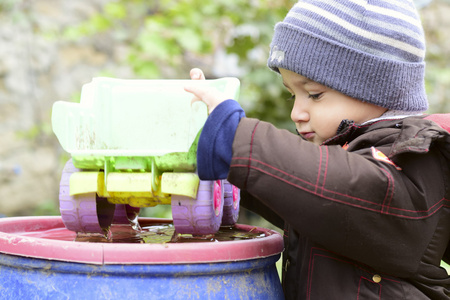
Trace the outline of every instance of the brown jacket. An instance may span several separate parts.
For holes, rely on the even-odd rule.
[[[344,120],[337,135],[320,146],[314,145],[287,131],[277,129],[268,123],[246,117],[240,121],[233,144],[233,154],[228,180],[241,189],[241,204],[278,225],[285,223],[285,251],[283,257],[283,283],[286,299],[450,299],[450,279],[445,270],[439,266],[444,254],[450,259],[450,183],[450,134],[434,122],[422,117],[409,117],[404,119],[379,121],[368,125],[358,125]],[[450,124],[450,117],[443,116],[442,120]]]

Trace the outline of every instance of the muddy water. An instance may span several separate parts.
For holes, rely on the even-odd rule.
[[[76,234],[64,228],[56,228],[43,231],[38,231],[22,234],[24,235],[56,240],[93,243],[187,243],[199,243],[218,242],[242,240],[252,239],[266,237],[265,233],[260,231],[255,228],[247,231],[234,227],[221,227],[217,233],[212,235],[199,236],[195,236],[188,234],[182,234],[176,233],[172,223],[165,222],[157,223],[159,222],[144,223],[139,224],[142,226],[118,225],[112,225],[109,234],[105,236],[98,234],[86,234],[80,233]]]
[[[129,226],[121,225],[115,225],[111,227],[111,233],[109,238],[100,235],[82,234],[78,234],[74,240],[78,242],[97,242],[120,243],[182,243],[215,242],[232,241],[259,238],[265,236],[265,234],[260,232],[249,232],[240,230],[233,227],[221,227],[217,233],[212,235],[199,236],[195,236],[188,234],[180,234],[176,233],[173,224],[162,223],[160,224],[153,224],[149,226],[142,226],[140,230],[136,230]]]

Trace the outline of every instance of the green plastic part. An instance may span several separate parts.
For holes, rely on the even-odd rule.
[[[112,172],[143,172],[151,174],[151,190],[159,190],[162,176],[167,172],[185,173],[190,172],[195,173],[197,145],[201,130],[207,118],[207,109],[205,104],[198,101],[191,104],[193,95],[183,90],[186,85],[195,85],[215,87],[231,99],[238,100],[240,84],[238,78],[224,78],[211,80],[136,80],[99,77],[84,85],[82,89],[80,103],[58,101],[54,103],[52,113],[52,127],[63,149],[71,155],[75,167],[88,171],[104,171],[104,187],[108,188],[108,174]],[[74,183],[73,191],[77,193],[94,189],[94,183],[88,183],[89,176],[80,176]],[[185,180],[186,186],[180,189],[185,194],[192,195],[192,185],[195,185],[195,180]],[[125,178],[131,178],[124,175],[123,188],[116,186],[121,185],[120,180],[114,182],[114,189],[126,189]],[[131,184],[128,189],[134,189]],[[178,189],[169,188],[174,191]]]

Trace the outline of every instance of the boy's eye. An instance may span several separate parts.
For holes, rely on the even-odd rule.
[[[308,98],[312,99],[313,100],[318,100],[322,94],[323,93],[320,93],[316,94],[309,94]]]
[[[295,95],[290,95],[292,96],[288,98],[287,101],[290,101],[295,100]]]

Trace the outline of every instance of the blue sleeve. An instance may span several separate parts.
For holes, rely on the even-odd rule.
[[[237,101],[233,100],[226,100],[217,106],[209,116],[204,126],[200,136],[197,151],[197,168],[200,179],[205,180],[211,180],[226,179],[229,171],[232,154],[232,146],[236,130],[241,119],[245,117],[245,113]]]

